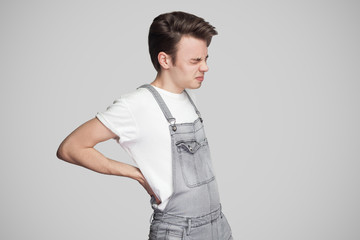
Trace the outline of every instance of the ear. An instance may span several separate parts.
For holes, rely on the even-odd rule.
[[[161,67],[165,69],[169,69],[171,65],[171,56],[167,54],[164,52],[159,52],[158,57],[158,61]]]

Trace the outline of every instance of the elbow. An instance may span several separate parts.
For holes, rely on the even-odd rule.
[[[56,153],[56,157],[61,160],[63,160],[63,153],[61,147],[59,147]]]
[[[56,157],[61,160],[63,160],[69,162],[69,156],[68,151],[69,153],[68,149],[64,143],[65,142],[62,142],[59,147],[56,153]]]
[[[76,164],[78,164],[75,158],[76,154],[74,153],[79,150],[76,148],[74,148],[74,144],[69,141],[67,140],[69,139],[65,139],[60,145],[56,153],[56,157],[59,159],[69,163]]]

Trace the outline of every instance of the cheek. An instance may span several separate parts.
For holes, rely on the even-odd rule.
[[[198,66],[194,65],[190,65],[192,66],[188,66],[185,70],[189,75],[193,75],[197,73],[198,71]]]
[[[198,72],[198,66],[196,65],[192,65],[188,64],[187,66],[186,64],[184,65],[178,66],[178,67],[177,71],[179,75],[183,76],[187,76],[189,78],[193,78]]]

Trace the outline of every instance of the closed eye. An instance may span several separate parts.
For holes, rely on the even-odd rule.
[[[196,58],[192,58],[191,61],[191,62],[195,64],[196,63],[200,62],[204,59],[200,57]],[[207,55],[205,58],[205,62],[206,62],[209,56]]]

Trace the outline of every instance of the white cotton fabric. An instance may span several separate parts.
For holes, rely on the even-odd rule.
[[[172,168],[171,141],[169,129],[169,124],[155,99],[148,89],[140,88],[132,92],[124,95],[117,99],[103,112],[98,112],[96,116],[105,126],[118,136],[118,142],[135,162],[140,169],[156,195],[162,202],[158,207],[162,211],[165,207],[173,191],[172,180]],[[174,118],[176,118],[176,123],[194,122],[198,117],[185,92],[180,94],[172,93],[157,87],[154,87],[159,93],[167,105]],[[187,90],[194,102],[196,101],[192,92]]]

